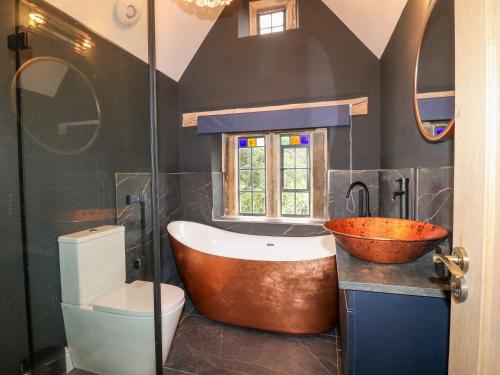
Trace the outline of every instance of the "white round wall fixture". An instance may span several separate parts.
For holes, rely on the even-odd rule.
[[[139,20],[142,13],[142,9],[141,2],[137,0],[117,0],[115,4],[115,12],[118,19],[123,25],[128,26],[132,26],[136,24]]]

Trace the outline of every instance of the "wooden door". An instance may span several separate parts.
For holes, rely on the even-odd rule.
[[[470,291],[467,300],[460,304],[452,302],[449,373],[453,375],[500,374],[500,84],[500,0],[455,0],[456,38],[456,101],[455,166],[454,245],[465,247],[470,256],[470,270],[465,276]]]

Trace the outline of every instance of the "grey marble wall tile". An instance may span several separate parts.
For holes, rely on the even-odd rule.
[[[264,223],[233,222],[227,221],[216,221],[212,223],[214,226],[222,229],[239,233],[261,235],[272,236],[295,237],[300,237],[324,235],[328,234],[321,225],[288,224]]]
[[[174,285],[178,285],[181,283],[179,274],[176,265],[175,260],[170,243],[168,233],[160,237],[161,249],[161,254],[162,276],[162,282]]]
[[[116,183],[116,198],[117,224],[125,226],[125,237],[126,249],[134,247],[145,242],[150,241],[152,231],[151,214],[151,178],[149,173],[115,173]],[[126,195],[140,195],[144,197],[144,203],[138,203],[127,205],[126,200]]]
[[[180,187],[179,174],[175,173],[160,173],[159,176],[159,213],[160,229],[161,235],[165,235],[167,232],[167,226],[170,222],[178,220],[181,218],[181,200]]]
[[[328,176],[329,183],[328,198],[328,213],[330,219],[334,219],[346,217],[359,216],[359,195],[360,187],[355,187],[352,191],[352,198],[347,199],[346,194],[351,181],[351,172],[348,170],[330,170]],[[356,170],[352,172],[352,182],[360,181],[366,184],[369,190],[370,196],[370,209],[373,216],[378,216],[379,210],[378,195],[379,197],[379,183],[377,170]]]
[[[139,173],[135,174],[125,173],[116,173],[116,189],[117,223],[126,227],[126,259],[127,281],[140,280],[153,280],[153,258],[151,242],[152,229],[151,216],[151,179],[149,173]],[[169,222],[180,219],[181,203],[178,174],[160,173],[159,178],[159,216],[161,232],[162,264],[162,279],[166,281],[177,277],[177,272],[170,248],[166,228]],[[144,195],[145,201],[142,209],[141,204],[126,205],[126,195]],[[133,268],[136,259],[140,259],[141,267],[138,271]]]
[[[209,172],[202,172],[198,173],[179,173],[181,204],[181,218],[184,220],[207,224],[211,223],[212,217],[213,198],[212,193],[212,174]]]
[[[212,173],[213,207],[213,216],[218,219],[224,215],[224,204],[223,193],[224,195],[223,186],[223,172],[214,172]]]
[[[450,231],[453,226],[453,197],[454,167],[440,167],[438,168],[423,168],[417,170],[417,184],[416,205],[417,219],[433,223],[444,227]]]
[[[403,177],[410,178],[409,185],[410,194],[409,199],[409,209],[410,219],[415,217],[414,203],[415,197],[416,173],[414,168],[408,168],[406,169],[397,169],[379,170],[379,215],[382,217],[393,217],[398,218],[400,217],[399,206],[399,199],[393,200],[390,198],[392,193],[399,190],[399,185],[396,180]]]
[[[154,271],[152,246],[151,242],[146,242],[137,245],[130,248],[126,249],[126,281],[131,282],[137,280],[153,281],[153,269]],[[140,269],[134,269],[134,263],[137,259],[140,261]]]

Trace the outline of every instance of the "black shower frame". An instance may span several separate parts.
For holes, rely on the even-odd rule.
[[[157,95],[156,54],[155,0],[148,0],[148,46],[149,80],[150,112],[150,147],[151,191],[152,225],[152,238],[154,265],[153,269],[154,309],[154,320],[156,372],[157,375],[162,375],[163,371],[162,348],[161,300],[161,257],[159,213],[159,188],[158,147],[157,108]]]

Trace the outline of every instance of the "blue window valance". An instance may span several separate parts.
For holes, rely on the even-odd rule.
[[[418,103],[420,116],[421,121],[442,121],[449,120],[454,118],[455,102],[455,96],[447,96],[449,97],[444,97],[426,98],[418,99]]]
[[[287,130],[341,126],[349,126],[350,122],[350,105],[337,105],[323,107],[279,110],[275,110],[258,112],[223,114],[203,116],[198,117],[198,134],[223,133],[248,132],[254,132],[278,130]]]

